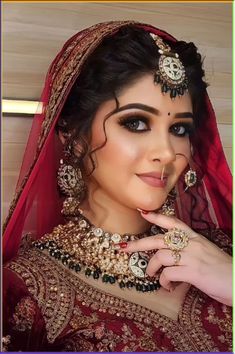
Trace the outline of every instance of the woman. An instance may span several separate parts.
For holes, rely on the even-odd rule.
[[[200,55],[192,43],[179,42],[166,33],[149,25],[125,21],[98,24],[77,34],[67,42],[50,67],[42,97],[44,108],[42,114],[36,115],[26,151],[16,194],[7,219],[3,245],[6,264],[4,271],[4,343],[8,350],[35,351],[231,351],[231,258],[228,254],[231,248],[231,175],[224,156],[216,125],[215,117],[207,95]]]

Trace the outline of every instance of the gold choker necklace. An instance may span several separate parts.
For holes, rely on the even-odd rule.
[[[65,224],[57,226],[51,233],[44,236],[39,240],[33,243],[34,247],[49,253],[49,255],[61,261],[63,265],[76,272],[83,271],[87,277],[91,276],[95,279],[101,278],[103,282],[111,284],[118,282],[120,288],[136,288],[137,291],[147,292],[156,290],[160,288],[159,279],[160,272],[154,277],[150,277],[146,274],[146,270],[150,256],[152,255],[152,251],[144,252],[136,252],[132,254],[128,254],[121,252],[119,242],[126,242],[150,236],[162,232],[155,224],[146,233],[137,235],[131,234],[119,235],[121,234],[107,232],[100,228],[93,226],[82,214]]]

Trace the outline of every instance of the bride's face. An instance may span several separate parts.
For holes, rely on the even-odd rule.
[[[102,104],[97,112],[92,125],[91,146],[93,150],[98,148],[92,155],[96,167],[88,182],[94,184],[113,200],[124,206],[135,209],[140,208],[147,210],[153,210],[159,208],[164,202],[168,194],[175,184],[188,163],[186,158],[177,154],[182,154],[189,158],[190,152],[189,134],[193,128],[192,104],[189,93],[172,101],[168,94],[162,95],[160,85],[154,85],[153,76],[149,74],[140,79],[134,84],[124,90],[118,97],[119,106],[117,110],[116,100],[111,100]],[[164,180],[159,179],[164,167]],[[103,143],[103,147],[99,148]]]

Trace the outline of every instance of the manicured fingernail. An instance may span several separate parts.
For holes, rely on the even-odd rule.
[[[139,208],[137,208],[138,211],[144,214],[148,214],[150,212]]]
[[[123,242],[116,244],[121,248],[126,248],[127,246],[127,242]]]

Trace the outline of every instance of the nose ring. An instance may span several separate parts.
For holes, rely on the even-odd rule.
[[[163,166],[161,174],[161,182],[163,180],[164,176],[165,166]]]

